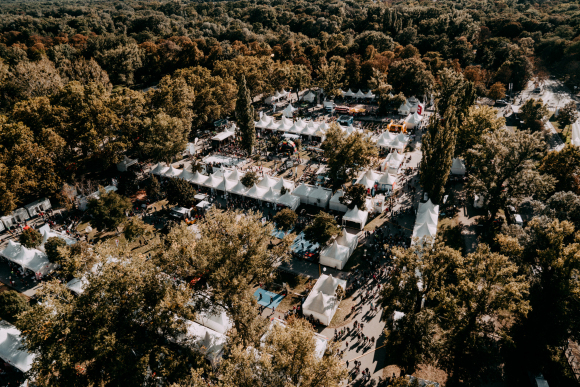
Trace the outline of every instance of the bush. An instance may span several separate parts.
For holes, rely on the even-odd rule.
[[[59,248],[64,248],[67,244],[63,239],[56,237],[50,237],[47,241],[44,246],[45,251],[49,260],[54,263],[60,263],[63,259],[63,254],[59,250]]]
[[[244,175],[240,181],[244,186],[249,188],[253,186],[254,184],[258,182],[259,179],[257,174],[254,172],[249,172]]]
[[[287,231],[291,229],[296,223],[298,215],[292,210],[288,208],[285,208],[277,213],[273,218],[276,224],[277,228],[283,231]]]
[[[15,323],[17,319],[16,316],[30,309],[30,306],[28,300],[17,292],[13,290],[11,290],[0,293],[0,319],[3,319],[13,324]]]
[[[42,244],[42,236],[40,232],[32,228],[27,228],[29,229],[24,230],[20,236],[19,240],[22,245],[28,248],[36,248]]]
[[[97,230],[112,230],[119,226],[126,218],[125,212],[131,210],[132,206],[131,201],[127,198],[112,191],[108,193],[101,189],[100,190],[100,199],[90,199],[87,208],[87,213],[92,216],[91,223]]]
[[[170,204],[176,204],[188,208],[192,207],[195,203],[195,196],[197,193],[193,187],[190,183],[184,180],[175,178],[171,178],[167,185],[166,191],[166,195],[167,199]]]

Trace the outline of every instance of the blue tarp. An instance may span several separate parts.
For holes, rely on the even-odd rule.
[[[284,297],[283,295],[267,291],[259,287],[254,294],[254,297],[258,300],[258,304],[270,308],[274,307],[275,308],[278,306]],[[263,295],[260,300],[260,294]]]

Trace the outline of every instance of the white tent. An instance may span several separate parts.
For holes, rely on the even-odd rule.
[[[38,250],[34,249],[29,249],[9,239],[7,246],[0,254],[9,260],[19,265],[36,273],[40,273],[45,274],[49,272],[52,265],[45,254]]]
[[[454,158],[452,162],[452,165],[450,170],[451,174],[458,175],[465,175],[466,171],[466,168],[464,163],[462,160],[458,158]]]
[[[282,112],[285,117],[293,117],[293,114],[296,109],[296,108],[293,107],[292,104],[289,104]]]
[[[27,372],[31,369],[35,356],[34,354],[27,352],[25,348],[22,344],[21,332],[16,327],[5,321],[0,321],[0,358],[7,363],[23,372]]]
[[[381,165],[381,171],[386,172],[390,174],[398,174],[399,170],[404,159],[404,155],[400,154],[397,152],[393,152],[389,154]]]
[[[389,148],[390,147],[390,143],[396,138],[395,134],[388,131],[384,131],[379,137],[376,144],[379,147],[385,148]]]
[[[379,181],[379,183],[381,190],[386,191],[393,191],[396,185],[397,181],[397,177],[394,175],[387,173],[383,175]]]
[[[363,91],[359,89],[357,93],[354,96],[354,97],[359,98],[365,98],[365,94],[362,92]]]
[[[419,125],[422,121],[423,117],[416,112],[415,112],[411,114],[410,114],[406,117],[405,122],[406,123],[408,128],[412,129]]]
[[[301,203],[306,204],[308,204],[308,197],[313,189],[313,187],[309,185],[303,183],[295,189],[291,194],[300,198]]]
[[[170,168],[161,163],[158,163],[155,167],[151,169],[150,173],[156,175],[162,175]]]
[[[365,98],[369,98],[371,99],[375,97],[375,94],[372,93],[370,89],[367,93],[366,92],[364,96]]]
[[[193,179],[194,175],[194,174],[185,168],[184,168],[180,174],[176,177],[178,178],[189,182],[190,181]]]
[[[277,203],[280,197],[281,196],[279,191],[275,191],[272,187],[270,187],[267,192],[263,195],[262,200],[272,203]]]
[[[296,123],[294,123],[290,129],[287,131],[290,133],[296,134],[300,134],[301,133],[303,128],[301,127]]]
[[[435,205],[431,202],[430,198],[427,202],[419,204],[417,214],[427,211],[430,211],[431,213],[438,214],[439,212],[439,205]]]
[[[322,274],[318,280],[303,305],[303,311],[304,315],[313,317],[318,320],[323,324],[328,326],[337,310],[339,303],[335,295],[336,289],[339,285],[346,290],[346,281]]]
[[[131,159],[126,156],[124,156],[124,158],[121,162],[117,163],[117,170],[123,172],[127,171],[129,167],[137,163],[139,161],[136,159]]]
[[[339,270],[343,269],[351,254],[349,248],[345,246],[339,245],[336,240],[330,246],[322,250],[320,254],[320,264],[328,266]]]
[[[232,172],[227,175],[227,179],[234,181],[236,181],[236,182],[242,179],[242,178],[245,174],[236,169],[235,168]]]
[[[297,196],[292,195],[288,192],[287,192],[278,199],[278,203],[283,205],[293,210],[297,210],[296,209],[300,204],[300,198]]]
[[[258,187],[255,183],[254,186],[249,189],[245,195],[246,196],[256,199],[262,200],[262,199],[266,192],[265,188]]]
[[[368,189],[372,189],[374,187],[375,183],[375,182],[368,179],[366,175],[363,175],[362,177],[357,180],[356,184],[360,184],[364,186],[364,187]]]
[[[263,129],[267,127],[273,120],[273,118],[272,117],[265,114],[260,118],[260,120],[256,122],[255,123],[255,127],[261,129]]]
[[[174,168],[172,165],[168,170],[164,172],[163,176],[169,178],[174,178],[178,176],[182,173],[182,170],[180,169]]]
[[[235,130],[229,130],[226,128],[225,130],[217,134],[210,139],[213,141],[215,141],[220,142],[226,139],[235,135]]]
[[[193,175],[189,182],[191,182],[198,185],[204,185],[205,181],[207,181],[209,177],[200,173],[199,171],[196,171]]]
[[[227,315],[224,309],[221,308],[213,313],[205,312],[201,312],[197,313],[196,318],[196,322],[212,330],[225,335],[227,331],[232,328],[233,324]]]
[[[341,234],[336,240],[336,241],[339,245],[347,247],[349,250],[349,254],[352,254],[356,248],[358,244],[358,235],[356,234],[352,234],[347,232],[346,229],[343,229]]]
[[[65,241],[67,245],[71,245],[76,244],[77,240],[68,236],[67,234],[51,230],[50,225],[47,223],[38,229],[38,230],[42,236],[42,244],[40,248],[44,251],[44,245],[48,239],[52,237],[56,237],[61,239]]]
[[[30,217],[33,217],[37,215],[41,212],[46,211],[51,208],[52,208],[50,201],[48,198],[44,198],[34,202],[24,206],[24,207],[27,211]]]
[[[30,217],[27,210],[24,208],[19,208],[15,210],[11,214],[15,220],[19,222],[23,222],[27,220]]]
[[[401,115],[406,115],[410,114],[410,110],[411,108],[406,102],[400,106],[398,110],[398,113]]]
[[[78,295],[83,294],[84,290],[88,284],[88,280],[84,277],[80,279],[76,278],[74,278],[68,282],[66,286],[68,289]]]
[[[10,215],[1,217],[0,216],[0,220],[5,227],[7,229],[11,227],[15,224],[15,222],[14,218]]]
[[[214,364],[221,359],[223,352],[224,344],[225,346],[227,340],[226,336],[216,331],[206,327],[196,322],[185,320],[187,332],[186,335],[179,338],[180,342],[192,340],[194,343],[194,347],[205,355],[206,359]]]
[[[355,93],[349,88],[349,90],[348,91],[344,93],[344,97],[354,97]]]
[[[354,228],[359,226],[361,231],[364,227],[368,218],[368,212],[366,211],[359,210],[357,206],[356,206],[347,212],[343,217],[343,225],[345,226],[349,225]]]
[[[340,202],[340,198],[345,195],[343,190],[337,190],[330,200],[329,203],[329,208],[332,210],[343,212],[347,212],[348,211],[348,207]]]
[[[421,225],[425,223],[428,223],[429,225],[436,226],[438,222],[438,214],[429,211],[425,211],[421,213],[418,213],[416,219],[415,224],[417,225]]]
[[[308,198],[308,203],[322,208],[326,208],[332,195],[332,190],[318,186],[309,193]]]
[[[282,178],[279,178],[275,185],[272,187],[276,190],[281,191],[283,186],[284,187],[290,191],[294,190],[295,186],[293,181],[289,180],[286,180]]]
[[[571,136],[572,138],[571,143],[576,146],[580,146],[580,120],[579,120],[572,124]]]
[[[237,182],[228,179],[224,176],[222,181],[215,189],[219,191],[224,191],[230,192],[232,188],[234,188],[235,187]]]
[[[311,103],[314,101],[316,96],[315,95],[312,91],[309,91],[304,97],[303,95],[303,100],[304,100]]]
[[[389,144],[390,148],[398,150],[404,150],[407,144],[406,142],[401,141],[401,140],[398,136]]]
[[[381,173],[379,173],[371,169],[369,169],[365,174],[365,175],[369,181],[374,182],[376,182],[375,183],[379,181],[383,174]]]
[[[278,182],[277,179],[272,178],[270,175],[266,174],[265,174],[263,178],[257,183],[258,187],[267,188],[274,187],[277,183]]]
[[[213,173],[200,185],[202,185],[209,188],[213,188],[215,189],[222,181],[222,179],[215,175],[217,174]]]
[[[420,239],[428,237],[434,238],[436,234],[437,228],[437,226],[430,225],[429,223],[424,223],[419,225],[415,225],[412,237],[414,238],[418,238]]]
[[[236,182],[238,183],[229,191],[232,193],[233,193],[244,196],[243,195],[248,191],[248,188],[243,185],[241,181]]]

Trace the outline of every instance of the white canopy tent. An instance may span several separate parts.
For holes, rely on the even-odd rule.
[[[230,192],[232,188],[234,188],[235,187],[237,182],[228,179],[224,176],[222,181],[217,186],[215,189],[219,191],[228,192]]]
[[[343,225],[348,226],[354,228],[360,228],[361,231],[364,227],[368,218],[368,212],[360,210],[356,205],[354,208],[346,212],[346,213],[343,217]]]
[[[151,169],[150,173],[154,175],[162,175],[170,168],[163,163],[158,163],[156,166]]]
[[[394,175],[387,173],[383,175],[379,181],[379,185],[382,191],[394,191],[397,181],[397,177]]]
[[[340,198],[345,195],[343,190],[337,190],[330,200],[329,203],[329,209],[342,212],[346,212],[348,211],[348,207],[340,202]]]
[[[9,239],[7,246],[0,254],[9,260],[21,266],[26,269],[33,271],[35,273],[47,274],[51,269],[52,265],[45,254],[38,250],[34,249],[29,249]]]
[[[66,233],[58,232],[51,229],[49,224],[47,223],[38,229],[38,230],[42,236],[42,244],[40,247],[41,250],[44,250],[44,245],[48,239],[52,237],[56,237],[61,239],[66,242],[67,245],[71,245],[76,244],[77,240],[68,236]]]
[[[209,176],[201,174],[199,171],[197,171],[193,174],[192,178],[189,181],[192,183],[203,186],[206,180],[207,181],[209,178]]]
[[[263,195],[261,200],[276,204],[281,196],[279,191],[275,191],[271,186],[264,195]]]
[[[354,234],[348,233],[344,227],[341,234],[336,240],[339,246],[340,245],[348,248],[349,250],[349,255],[353,253],[356,248],[358,244],[358,234]]]
[[[293,117],[293,114],[297,109],[292,106],[292,104],[289,104],[282,112],[284,116],[289,118]]]
[[[375,182],[368,179],[366,175],[361,176],[356,182],[356,184],[359,184],[364,186],[365,188],[370,189],[374,188]]]
[[[571,137],[572,137],[571,142],[571,143],[576,146],[580,146],[580,120],[579,120],[572,124]]]
[[[322,274],[317,281],[303,305],[303,314],[317,319],[323,324],[328,326],[337,310],[339,305],[339,302],[335,295],[336,290],[339,285],[346,290],[346,282],[347,281]]]
[[[400,154],[397,152],[392,152],[387,156],[381,165],[381,171],[391,174],[397,175],[399,172],[401,166],[404,159],[404,155]]]
[[[360,88],[354,96],[356,98],[365,98],[365,95]]]
[[[226,312],[223,308],[218,308],[218,310],[212,313],[208,312],[200,312],[196,314],[196,322],[212,330],[225,335],[227,331],[232,328],[233,324]]]
[[[0,321],[0,358],[12,366],[25,373],[30,370],[34,361],[35,355],[26,351],[25,347],[22,344],[21,332],[17,328],[6,321]]]
[[[238,181],[236,185],[230,190],[230,192],[239,195],[244,196],[248,190],[248,188],[243,185],[241,181]]]
[[[30,217],[33,217],[37,215],[41,212],[47,211],[48,209],[52,208],[50,200],[48,198],[44,198],[24,206]]]
[[[300,204],[300,198],[291,194],[287,192],[278,199],[278,203],[283,205],[293,210],[296,210]]]
[[[66,286],[69,290],[78,295],[83,294],[84,290],[88,284],[88,280],[84,277],[80,279],[76,278],[74,278],[68,282]]]
[[[266,174],[265,174],[263,178],[257,183],[258,187],[266,188],[270,188],[275,186],[277,184],[278,180],[271,177],[270,175]]]
[[[371,99],[374,98],[375,98],[375,93],[374,95],[370,89],[367,93],[365,93],[364,97],[367,98]]]
[[[321,251],[320,256],[320,264],[324,265],[340,270],[342,270],[349,258],[351,254],[349,248],[345,246],[339,245],[336,240],[332,244]]]
[[[398,112],[401,115],[406,115],[410,114],[411,107],[409,106],[407,102],[405,102],[399,107]]]
[[[27,210],[24,208],[19,208],[15,210],[14,210],[11,215],[17,222],[25,222],[30,217]]]
[[[262,200],[267,191],[265,188],[258,187],[255,183],[254,186],[249,189],[245,195],[245,196],[260,200]]]
[[[283,178],[279,178],[276,183],[273,187],[276,190],[281,191],[283,186],[286,190],[290,191],[293,191],[295,187],[294,182],[290,180],[287,180]]]
[[[15,222],[14,218],[10,215],[1,217],[0,216],[0,220],[5,227],[7,229],[11,227],[15,224]]]
[[[451,174],[458,175],[465,175],[466,171],[466,168],[464,163],[463,160],[462,160],[458,158],[454,158],[452,162],[452,165],[450,170]]]
[[[222,181],[222,178],[218,177],[215,173],[212,173],[201,185],[205,186],[206,187],[215,189]]]
[[[314,188],[313,186],[307,185],[305,183],[301,183],[291,194],[300,198],[301,203],[306,204],[308,204],[308,197]]]
[[[349,87],[349,90],[342,95],[345,97],[354,97],[355,95],[355,94]]]
[[[388,131],[384,131],[379,137],[376,144],[379,147],[385,148],[389,148],[391,143],[396,137],[397,136],[393,133]]]
[[[122,161],[118,163],[117,164],[117,170],[123,172],[127,171],[130,166],[134,165],[139,161],[136,159],[131,159],[129,158],[125,155]]]
[[[318,186],[309,193],[308,198],[308,203],[316,206],[322,208],[327,208],[330,199],[332,195],[332,190],[324,187]]]
[[[164,172],[163,176],[169,178],[173,178],[177,177],[181,174],[183,170],[175,168],[172,166],[171,166]]]
[[[304,95],[302,99],[307,102],[312,103],[315,99],[316,98],[315,94],[311,91],[310,91],[305,95]]]
[[[408,128],[412,129],[418,126],[421,122],[423,118],[423,117],[416,112],[410,114],[406,117],[405,122],[406,123]]]
[[[194,176],[195,175],[186,168],[185,167],[177,177],[177,178],[190,182],[193,178]]]
[[[224,345],[226,344],[227,338],[226,336],[218,332],[193,321],[185,320],[187,332],[185,335],[179,338],[179,342],[187,342],[191,340],[193,341],[193,346],[205,356],[207,360],[214,364],[216,364],[222,357]]]

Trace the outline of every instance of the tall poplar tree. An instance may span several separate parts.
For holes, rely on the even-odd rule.
[[[238,96],[235,109],[237,122],[241,133],[241,147],[250,155],[252,154],[256,143],[256,139],[254,121],[254,110],[251,104],[251,99],[249,91],[246,84],[245,76],[242,75],[238,89]]]

